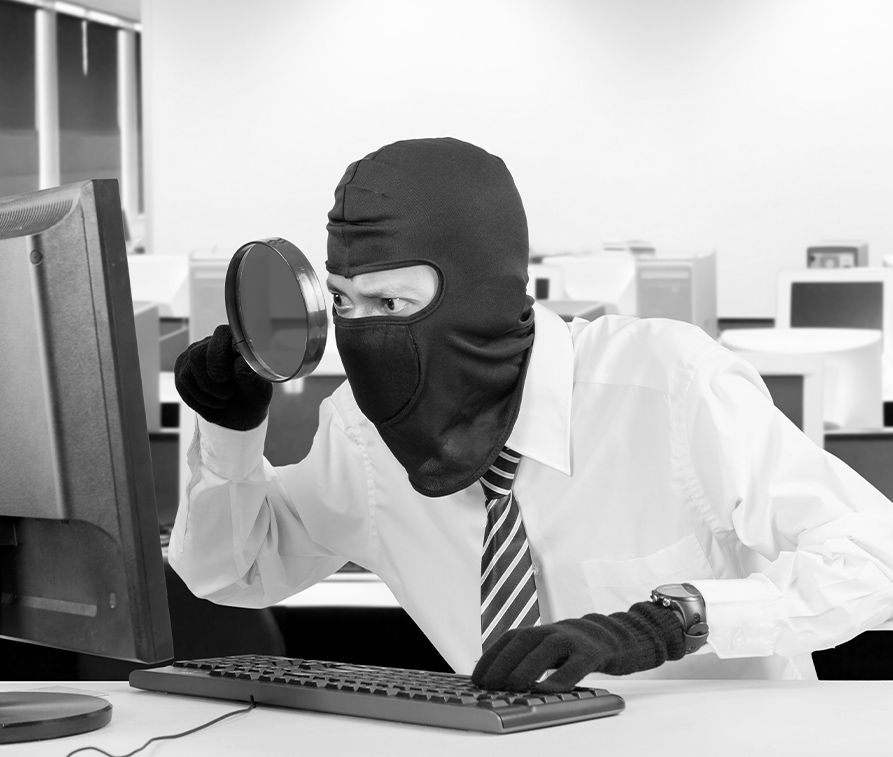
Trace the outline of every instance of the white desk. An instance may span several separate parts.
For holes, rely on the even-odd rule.
[[[348,607],[400,607],[399,603],[385,584],[376,576],[370,573],[352,572],[345,572],[334,574],[301,592],[278,603],[279,606],[292,607],[331,607],[335,606]]]
[[[707,757],[825,755],[890,755],[889,717],[893,709],[893,682],[639,681],[617,680],[606,687],[626,698],[626,712],[605,719],[503,736],[497,736],[261,707],[177,740],[156,742],[144,752],[153,757],[247,755],[301,755],[387,757],[458,754],[463,757],[590,754],[604,756],[703,755]],[[114,709],[111,723],[97,732],[25,745],[0,746],[0,756],[26,754],[30,757],[59,756],[84,745],[98,746],[114,754],[127,753],[152,737],[187,730],[242,705],[132,690],[125,682],[77,682],[57,685],[80,691],[106,694]],[[54,685],[40,682],[2,682],[0,690],[32,690]]]

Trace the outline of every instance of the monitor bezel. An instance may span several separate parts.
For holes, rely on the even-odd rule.
[[[50,336],[41,336],[41,369],[48,377],[45,390],[59,422],[53,427],[59,444],[71,445],[73,469],[63,456],[59,473],[70,486],[60,488],[72,502],[62,513],[37,515],[12,505],[1,520],[6,529],[4,568],[27,569],[29,591],[22,592],[4,572],[4,600],[0,609],[1,637],[85,654],[152,664],[165,662],[174,656],[134,318],[117,180],[92,180],[0,199],[0,237],[11,242],[9,254],[29,255],[33,270],[35,316]],[[67,570],[83,569],[87,560],[122,574],[103,596],[89,578],[79,582],[91,601],[79,604],[61,596],[30,593],[54,589]],[[63,537],[73,562],[63,565],[45,558],[46,544],[58,544],[60,529],[71,529],[72,537]],[[101,474],[83,478],[81,460],[92,457],[94,448],[109,465]],[[72,375],[102,387],[88,396],[70,384]],[[102,554],[90,557],[80,545],[102,541],[110,546]],[[101,415],[84,425],[79,404],[93,412],[101,399]],[[81,318],[71,332],[52,333],[53,324],[67,323],[76,317]],[[85,344],[70,338],[85,333],[96,334]],[[65,273],[80,269],[77,287]],[[101,623],[111,627],[105,636],[96,632]],[[85,539],[87,531],[100,539]],[[100,481],[101,491],[89,487]]]
[[[893,354],[893,269],[874,267],[855,267],[849,268],[784,270],[778,273],[775,327],[780,328],[791,328],[791,305],[793,285],[801,283],[881,283],[883,290],[882,336],[883,353]]]

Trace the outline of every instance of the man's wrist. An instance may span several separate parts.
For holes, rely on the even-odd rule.
[[[706,620],[706,605],[701,593],[692,585],[687,583],[658,585],[652,592],[650,600],[654,603],[672,610],[679,620],[682,628],[685,641],[685,653],[690,655],[706,643],[709,631]]]

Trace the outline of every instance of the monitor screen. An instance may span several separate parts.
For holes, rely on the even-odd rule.
[[[766,375],[762,376],[776,407],[784,413],[801,431],[805,430],[804,425],[804,405],[805,377],[801,375]]]
[[[819,447],[824,444],[826,392],[825,374],[825,361],[822,355],[813,353],[799,354],[790,346],[790,340],[781,337],[790,336],[790,330],[784,331],[762,328],[727,329],[720,337],[720,343],[738,354],[756,369],[767,388],[775,406],[795,425]]]
[[[883,330],[883,282],[879,281],[796,281],[791,284],[790,327],[805,327],[859,328]]]
[[[171,659],[173,650],[146,419],[118,188],[116,180],[96,180],[0,199],[0,324],[0,536],[0,637],[110,658],[155,663]]]
[[[893,497],[893,466],[889,465],[893,457],[893,429],[886,428],[873,430],[829,431],[825,438],[825,446],[827,450],[851,467],[889,499]]]

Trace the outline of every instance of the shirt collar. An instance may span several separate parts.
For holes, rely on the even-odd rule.
[[[568,325],[556,313],[534,302],[535,322],[535,335],[518,416],[507,444],[512,450],[570,476],[570,417],[573,386],[574,350]]]

